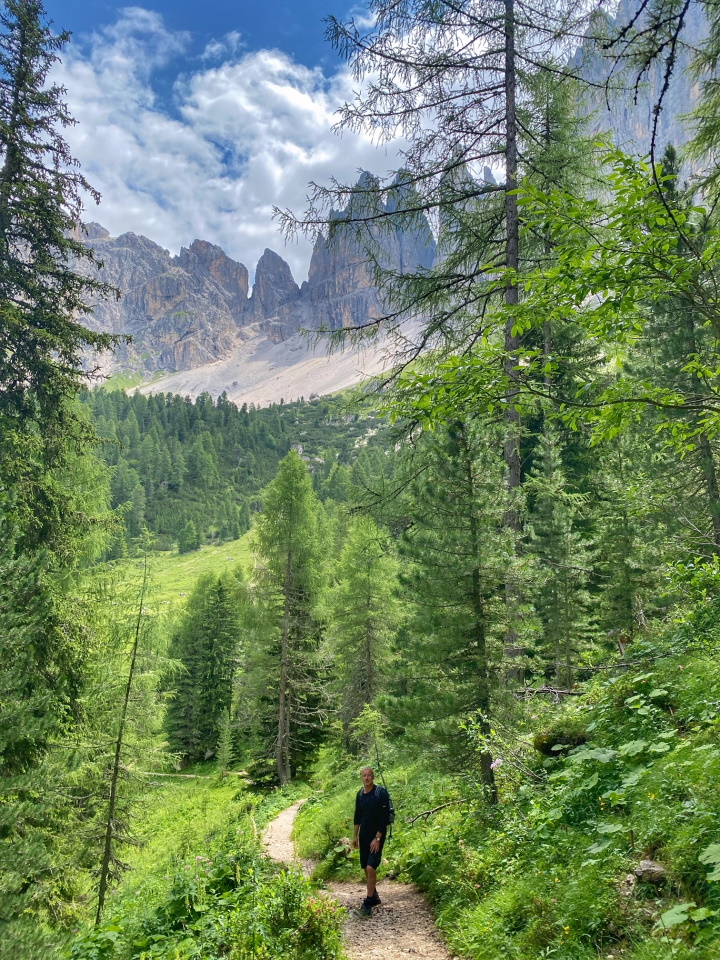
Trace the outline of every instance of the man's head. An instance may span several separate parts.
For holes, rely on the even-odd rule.
[[[365,791],[368,792],[374,787],[374,771],[372,767],[366,766],[361,769],[360,773]]]

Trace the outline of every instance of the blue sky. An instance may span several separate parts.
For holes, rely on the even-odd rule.
[[[331,14],[343,19],[350,13],[350,6],[342,0],[241,0],[234,2],[215,0],[175,0],[158,0],[143,6],[160,14],[171,29],[188,32],[191,36],[191,49],[200,54],[209,43],[235,31],[241,32],[243,41],[250,50],[279,48],[298,62],[310,67],[323,64],[332,69],[338,56],[324,40],[324,18]],[[118,19],[119,11],[131,4],[111,2],[107,0],[46,0],[46,10],[58,28],[71,30],[76,37],[81,37],[103,26],[109,26]]]
[[[101,0],[46,0],[46,9],[55,26],[74,33],[53,78],[66,87],[68,105],[78,123],[66,136],[89,181],[103,194],[101,207],[86,209],[86,219],[99,221],[115,235],[129,230],[144,234],[175,253],[198,237],[218,244],[252,271],[266,245],[288,259],[298,282],[305,278],[310,250],[306,241],[286,246],[272,218],[272,205],[303,211],[308,181],[353,180],[361,168],[383,174],[398,165],[395,146],[378,148],[368,136],[344,133],[342,139],[331,131],[340,104],[353,97],[356,86],[347,67],[324,40],[323,16],[367,15],[362,7],[345,0],[262,0],[221,3],[216,0],[152,0],[132,6]]]

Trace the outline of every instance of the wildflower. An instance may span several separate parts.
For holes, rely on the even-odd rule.
[[[567,936],[570,932],[570,927],[566,925],[563,929],[564,929],[564,932]]]
[[[490,767],[493,771],[494,770],[499,767],[504,763],[504,760],[499,757],[491,763]]]

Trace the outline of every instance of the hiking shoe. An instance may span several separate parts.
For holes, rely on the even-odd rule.
[[[372,912],[373,901],[369,898],[366,897],[363,901],[361,906],[360,911],[364,916],[371,916]]]
[[[371,906],[376,906],[381,905],[382,902],[376,889],[372,897],[368,898]]]

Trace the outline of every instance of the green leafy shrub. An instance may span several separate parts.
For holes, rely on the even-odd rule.
[[[288,870],[281,873],[259,888],[251,910],[245,909],[236,911],[231,921],[234,944],[230,957],[234,960],[338,960],[342,955],[342,940],[341,929],[344,912],[335,901],[314,895],[311,885],[299,872]]]

